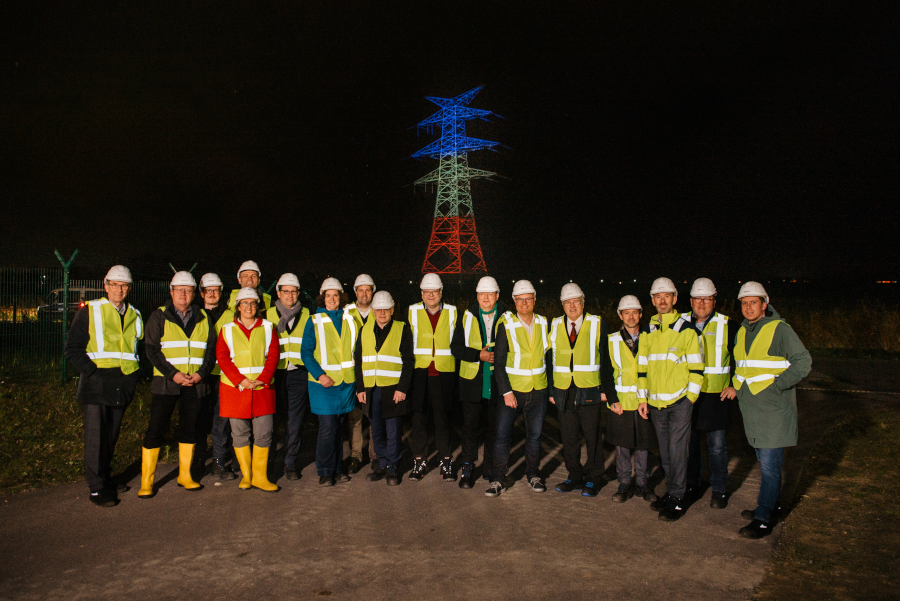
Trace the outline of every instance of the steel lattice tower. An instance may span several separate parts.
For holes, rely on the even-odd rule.
[[[452,99],[425,97],[430,101],[440,106],[441,110],[419,123],[418,127],[423,127],[431,131],[435,124],[442,130],[440,138],[412,155],[413,158],[429,157],[439,159],[439,165],[436,170],[417,180],[413,184],[437,183],[437,195],[432,232],[422,269],[423,273],[458,274],[487,272],[476,230],[470,188],[470,179],[489,178],[496,173],[468,167],[467,151],[496,147],[497,142],[466,137],[465,121],[476,118],[486,119],[493,112],[468,107],[469,102],[480,92],[483,86],[471,90]]]

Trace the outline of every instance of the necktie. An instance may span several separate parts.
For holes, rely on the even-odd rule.
[[[575,323],[573,322],[571,326],[571,331],[569,335],[570,343],[570,344],[574,345],[576,338],[576,334]]]

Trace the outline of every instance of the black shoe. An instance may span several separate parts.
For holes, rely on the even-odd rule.
[[[351,458],[351,459],[348,465],[348,471],[350,474],[354,474],[360,471],[362,465],[360,460],[356,458]]]
[[[459,487],[462,489],[470,489],[473,487],[474,481],[473,475],[474,467],[472,463],[467,462],[461,465]]]
[[[630,482],[629,484],[620,484],[616,493],[612,497],[612,502],[623,503],[625,502],[634,495],[634,490]]]
[[[424,477],[426,468],[426,463],[424,459],[415,459],[413,467],[408,477],[409,480],[414,481],[420,481]]]
[[[323,476],[319,478],[319,486],[327,487],[328,486],[335,486],[335,480],[333,476]]]
[[[218,459],[213,461],[212,472],[219,480],[233,480],[237,478],[237,475],[233,472],[229,466],[227,466],[223,460]]]
[[[114,490],[118,493],[123,493],[129,491],[130,487],[124,483],[117,483],[113,480],[109,480],[104,484],[104,488],[110,490]]]
[[[771,513],[769,519],[769,525],[774,527],[775,524],[779,521],[780,517],[781,510],[781,506],[777,506]],[[751,509],[741,511],[741,517],[748,520],[755,520],[755,510]]]
[[[387,473],[387,468],[378,468],[374,469],[368,474],[365,477],[366,480],[372,482],[378,481],[385,477]]]
[[[397,472],[397,467],[393,465],[386,467],[386,482],[388,486],[393,486],[400,485],[402,481]]]
[[[650,507],[652,511],[656,511],[658,512],[664,510],[667,506],[670,499],[671,498],[668,492],[656,501],[650,503]]]
[[[541,480],[539,476],[533,476],[528,481],[530,488],[535,492],[541,492],[541,493],[546,491],[546,487]]]
[[[295,481],[300,479],[300,475],[297,471],[294,465],[287,466],[287,464],[284,468],[284,474],[287,480]]]
[[[716,509],[723,509],[727,507],[728,499],[726,493],[720,493],[713,491],[711,496],[710,507]]]
[[[491,497],[497,497],[503,492],[504,488],[502,483],[498,481],[493,481],[490,486],[485,493],[486,496]]]
[[[344,473],[339,473],[335,475],[335,479],[337,483],[345,483],[350,481],[351,479],[349,475]]]
[[[595,497],[599,492],[599,487],[595,482],[587,481],[583,486],[582,496],[591,497]]]
[[[771,533],[771,525],[758,519],[754,519],[751,523],[739,530],[739,535],[745,538],[754,539],[759,539]]]
[[[641,497],[646,501],[651,503],[655,502],[659,500],[659,498],[652,489],[645,485],[643,486],[637,486],[637,496]]]
[[[439,467],[441,476],[444,482],[449,482],[456,481],[457,477],[453,471],[452,460],[450,457],[446,457],[441,460]]]
[[[561,492],[567,493],[573,490],[580,490],[583,486],[580,480],[576,481],[577,480],[568,479],[556,485],[555,490]]]
[[[676,521],[684,514],[684,505],[681,500],[670,496],[666,508],[659,512],[658,518],[663,521],[667,521],[671,522]]]
[[[89,498],[92,503],[100,507],[113,507],[119,502],[116,494],[113,490],[107,489],[101,489],[100,491],[92,492],[90,493]]]

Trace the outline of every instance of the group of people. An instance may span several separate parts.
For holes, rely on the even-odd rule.
[[[643,306],[637,296],[622,296],[617,308],[622,328],[612,333],[602,317],[585,312],[585,294],[575,282],[563,285],[560,296],[564,315],[550,321],[534,312],[536,291],[527,279],[514,283],[511,308],[501,301],[497,280],[486,275],[477,283],[476,300],[464,309],[442,302],[443,285],[438,274],[425,274],[420,285],[422,302],[411,305],[406,315],[395,315],[395,300],[364,273],[353,282],[356,302],[351,305],[340,281],[330,276],[321,284],[315,307],[302,306],[299,278],[289,272],[278,278],[275,299],[260,289],[260,268],[247,260],[236,273],[239,285],[223,303],[223,281],[213,272],[203,275],[198,286],[190,272],[177,272],[170,283],[170,299],[144,322],[139,311],[125,301],[133,281],[127,267],[112,266],[104,281],[107,297],[90,302],[75,315],[66,343],[66,355],[81,374],[76,395],[84,407],[86,473],[92,503],[112,507],[127,486],[111,480],[110,465],[124,412],[134,395],[142,352],[153,366],[151,417],[143,441],[140,498],[153,498],[157,457],[176,405],[178,409],[179,485],[189,491],[201,490],[191,471],[206,462],[206,440],[211,432],[213,473],[224,481],[238,478],[228,461],[232,451],[241,475],[239,489],[280,490],[267,476],[276,418],[286,419],[283,459],[286,480],[296,480],[301,427],[308,410],[319,417],[315,462],[321,487],[348,481],[363,465],[364,417],[369,421],[371,471],[365,478],[399,486],[403,417],[411,412],[410,446],[414,461],[407,480],[418,481],[427,475],[428,429],[433,425],[440,478],[468,490],[475,485],[479,440],[485,443],[480,475],[490,483],[485,496],[496,497],[505,491],[514,422],[523,414],[527,486],[537,493],[547,490],[540,472],[540,439],[548,404],[556,405],[568,478],[554,486],[558,492],[597,496],[604,465],[601,407],[609,408],[605,440],[615,446],[618,486],[613,502],[641,496],[663,521],[676,521],[701,493],[701,444],[707,441],[712,508],[727,507],[728,457],[724,434],[731,423],[731,399],[738,399],[749,444],[755,448],[762,475],[757,507],[741,514],[751,522],[738,532],[749,539],[767,535],[776,519],[784,448],[797,445],[796,384],[810,372],[811,358],[802,343],[771,305],[763,285],[746,281],[738,294],[744,321],[739,327],[716,309],[717,290],[709,278],[696,279],[690,291],[690,312],[676,312],[677,290],[670,278],[657,278],[649,291],[656,314],[642,327]],[[648,485],[648,452],[658,448],[667,484],[667,492],[659,498]],[[461,455],[453,462],[449,415],[458,402],[463,411]],[[343,459],[344,426],[350,431],[351,456],[345,471]],[[582,439],[588,460],[582,463]]]

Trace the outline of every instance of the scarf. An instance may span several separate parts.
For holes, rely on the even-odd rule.
[[[287,309],[280,300],[276,300],[275,305],[280,316],[280,318],[276,328],[279,333],[283,333],[287,330],[289,322],[293,319],[300,313],[302,306],[300,302],[295,303],[291,309]]]

